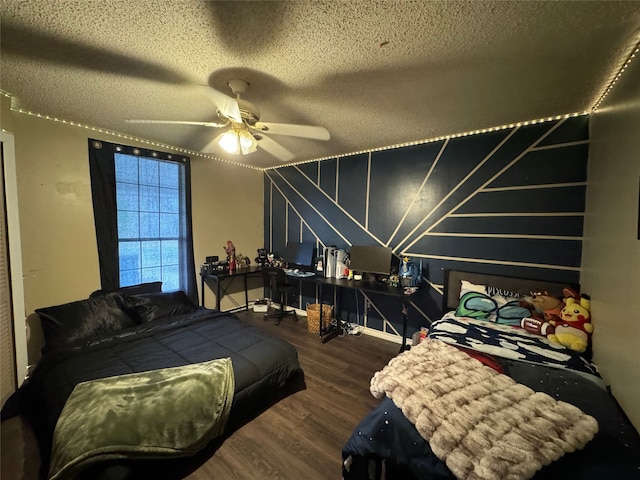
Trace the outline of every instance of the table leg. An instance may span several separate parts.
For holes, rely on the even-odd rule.
[[[337,313],[336,314],[336,326],[334,327],[330,325],[327,329],[327,333],[323,336],[321,334],[321,342],[325,343],[333,338],[337,337],[341,331],[340,320],[338,317]],[[341,288],[338,286],[333,287],[338,289],[336,297],[338,301],[336,306],[334,304],[334,312],[339,312],[339,308],[340,306],[339,302],[339,298],[341,294]],[[321,306],[320,311],[321,327],[322,325],[322,303]]]
[[[201,276],[201,307],[205,308],[205,281],[204,276]]]
[[[216,309],[220,312],[221,298],[220,278],[216,278]]]
[[[249,302],[248,297],[248,281],[247,279],[248,275],[246,274],[243,275],[244,279],[244,283],[245,297],[245,311],[247,311],[249,310],[248,303]]]
[[[319,317],[319,335],[321,339],[323,335],[323,311],[322,304],[323,294],[323,290],[322,283],[320,283],[319,286]]]
[[[402,304],[403,326],[402,337],[402,343],[400,349],[400,353],[401,353],[406,350],[411,349],[409,348],[411,347],[406,345],[407,322],[408,307],[404,301]]]

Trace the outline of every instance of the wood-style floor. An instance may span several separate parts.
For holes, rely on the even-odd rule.
[[[257,479],[282,480],[333,480],[341,478],[341,448],[361,418],[378,403],[369,392],[370,377],[398,353],[399,345],[365,335],[338,337],[322,345],[317,335],[308,332],[303,316],[298,323],[287,317],[276,327],[273,320],[263,321],[262,314],[240,312],[239,316],[247,321],[261,326],[292,343],[298,350],[300,362],[305,374],[306,389],[284,398],[230,436],[207,462],[187,477],[191,480],[253,480]],[[36,443],[27,423],[19,417],[1,423],[1,478],[15,480],[37,479],[39,460]]]

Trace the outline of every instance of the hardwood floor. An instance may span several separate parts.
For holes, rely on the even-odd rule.
[[[240,312],[240,317],[286,339],[297,348],[301,365],[305,373],[306,389],[295,393],[281,400],[256,418],[233,433],[201,467],[186,477],[191,480],[253,480],[259,478],[274,480],[332,480],[341,478],[341,448],[361,418],[379,402],[369,394],[369,383],[371,376],[397,354],[399,345],[365,335],[338,337],[322,345],[317,335],[308,332],[303,316],[298,323],[286,317],[278,327],[272,320],[263,321],[262,314]],[[34,438],[26,422],[19,418],[13,418],[1,424],[1,479],[29,480],[37,478],[39,459]]]

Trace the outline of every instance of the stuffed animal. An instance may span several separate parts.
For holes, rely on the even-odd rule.
[[[549,293],[548,291],[537,290],[531,292],[532,301],[531,301],[533,308],[538,315],[533,314],[534,318],[538,318],[547,322],[560,319],[560,313],[564,305],[563,301],[558,297]]]
[[[555,332],[547,337],[550,342],[560,344],[570,349],[581,353],[585,351],[589,343],[590,337],[594,330],[593,326],[590,322],[590,300],[589,296],[582,294],[578,300],[575,296],[570,297],[565,300],[566,304],[562,309],[560,313],[560,319],[551,321],[555,328]]]

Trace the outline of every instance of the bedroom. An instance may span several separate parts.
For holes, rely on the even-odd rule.
[[[617,398],[637,427],[640,421],[640,392],[636,381],[640,372],[639,361],[633,353],[638,337],[637,313],[626,302],[638,296],[640,251],[637,238],[638,218],[638,148],[636,140],[638,125],[638,61],[632,63],[599,108],[589,119],[589,168],[580,278],[583,287],[594,299],[596,326],[599,332],[595,357]],[[86,143],[88,137],[117,142],[122,140],[118,137],[10,110],[12,99],[2,95],[2,128],[15,137],[24,284],[25,310],[30,315],[38,308],[83,298],[100,286],[88,171]],[[223,244],[231,237],[241,252],[252,258],[256,249],[264,246],[264,198],[265,172],[192,155],[192,179],[194,242],[196,264],[209,255],[221,255]],[[596,87],[584,108],[592,106],[596,94],[617,71],[615,67],[637,42],[637,11],[623,23],[626,33],[613,48],[620,56],[609,60],[612,68],[597,72]],[[503,125],[512,121],[487,124],[480,118],[466,128],[445,131],[452,134],[475,129]],[[302,117],[278,118],[285,110],[281,104],[269,113],[269,119],[306,123]],[[88,122],[62,115],[65,119],[100,128],[104,125],[99,121]],[[424,135],[406,139],[399,136],[384,145],[422,139]],[[184,112],[177,109],[161,118],[182,118]],[[388,39],[377,39],[375,47],[379,51],[395,45],[379,46]],[[326,126],[335,137],[333,125],[314,119],[313,123]],[[511,120],[525,121],[548,116],[541,114]],[[360,144],[345,153],[372,148],[366,144]],[[112,75],[104,75],[99,82],[104,89]],[[31,108],[36,113],[55,116],[55,112]],[[106,130],[119,132],[124,130],[124,125]],[[364,71],[363,76],[375,76],[375,71]],[[572,109],[558,111],[553,114],[573,113]],[[127,139],[127,144],[147,146]],[[434,138],[443,133],[436,132],[426,138]],[[239,46],[232,44],[226,47],[232,50]],[[105,111],[109,101],[103,98]],[[233,195],[241,189],[243,196]]]

